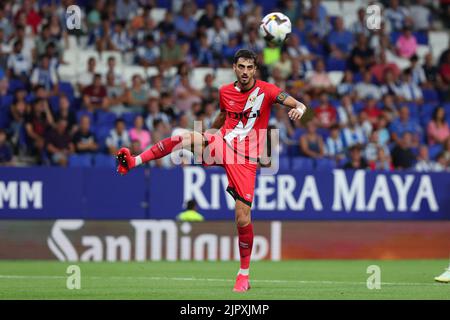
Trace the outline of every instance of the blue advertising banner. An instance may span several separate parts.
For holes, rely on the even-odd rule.
[[[43,167],[41,168],[0,168],[0,219],[51,219],[55,218],[112,219],[146,218],[147,214],[146,204],[147,186],[144,170],[138,170],[133,174],[122,177],[112,170],[97,168],[67,168]]]
[[[234,199],[225,191],[228,183],[224,170],[220,168],[204,168],[199,166],[170,169],[136,169],[125,176],[119,176],[114,170],[91,168],[0,168],[0,219],[146,219],[174,219],[182,210],[185,202],[192,199],[196,200],[199,212],[208,220],[234,220]],[[281,171],[274,175],[258,175],[252,209],[252,219],[308,220],[450,220],[450,173],[383,172],[334,170],[330,171]]]
[[[323,220],[379,220],[450,219],[450,173],[428,173],[404,172],[398,173],[382,172],[334,170],[332,171],[303,171],[279,172],[275,175],[258,175],[252,209],[252,219]],[[208,219],[233,219],[234,199],[226,192],[227,178],[222,168],[204,168],[197,166],[169,170],[153,170],[150,179],[150,210],[152,218],[173,218],[184,202],[191,199],[196,200],[200,212]]]

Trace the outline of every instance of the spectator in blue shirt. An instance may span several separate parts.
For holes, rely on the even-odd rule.
[[[422,130],[418,123],[410,118],[409,109],[407,106],[402,106],[399,111],[399,117],[391,123],[390,128],[392,138],[395,143],[399,144],[399,142],[404,133],[410,133],[412,137],[412,146],[418,146],[420,141],[421,133],[422,135]]]
[[[144,46],[142,46],[138,47],[137,51],[137,55],[136,59],[138,63],[142,66],[147,67],[156,65],[159,63],[160,55],[160,49],[155,43],[153,35],[152,36],[151,34],[146,36]]]
[[[353,35],[351,32],[344,29],[344,23],[342,17],[337,17],[335,21],[335,28],[329,33],[328,38],[328,43],[330,46],[331,56],[332,54],[335,58],[344,59],[348,55],[352,48],[353,42]]]
[[[192,16],[191,4],[185,3],[182,8],[181,14],[176,17],[174,22],[176,31],[178,36],[178,39],[184,41],[190,41],[195,38],[196,30],[196,23]]]

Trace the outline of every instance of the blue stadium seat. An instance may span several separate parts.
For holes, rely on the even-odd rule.
[[[330,170],[336,168],[336,162],[333,160],[327,158],[324,158],[320,159],[316,159],[316,164],[315,168],[318,170]]]
[[[415,32],[414,35],[416,38],[418,45],[428,45],[429,43],[428,38],[428,34],[427,32],[419,31],[420,32]]]
[[[12,105],[13,101],[13,95],[7,95],[0,97],[0,108],[3,107],[10,107]]]
[[[391,32],[389,36],[390,38],[390,42],[393,44],[395,44],[399,37],[400,37],[401,33],[402,32],[396,31],[392,31],[394,32]]]
[[[323,128],[317,128],[317,133],[322,137],[324,141],[329,137],[330,133],[329,129]]]
[[[294,144],[296,145],[290,145],[286,148],[288,148],[288,155],[291,157],[299,156],[301,154],[300,152],[300,148],[298,144]]]
[[[96,112],[94,116],[96,120],[95,122],[96,126],[100,127],[105,126],[110,126],[110,127],[114,126],[115,120],[116,120],[116,116],[114,113],[105,111],[100,111],[100,110]]]
[[[127,128],[129,128],[133,127],[135,118],[136,118],[137,114],[132,112],[126,112],[121,115],[121,117],[125,122]]]
[[[58,112],[59,108],[59,96],[51,96],[49,99],[49,104],[51,109],[54,113]]]
[[[116,168],[116,160],[113,156],[99,153],[94,155],[94,167],[100,168],[98,167],[105,168]]]
[[[288,157],[280,157],[279,160],[279,169],[282,170],[286,170],[286,171],[290,170],[290,158]]]
[[[441,144],[435,144],[429,147],[429,158],[435,160],[440,153],[442,152],[443,148]]]
[[[429,102],[434,102],[439,101],[439,97],[437,91],[433,89],[422,89],[423,97],[424,101]]]
[[[347,66],[346,60],[329,57],[326,62],[326,70],[329,71],[345,71]]]
[[[60,92],[64,93],[68,98],[71,103],[73,102],[74,98],[74,90],[70,82],[59,82],[59,83],[58,87]]]
[[[11,120],[10,117],[10,106],[0,106],[0,128],[5,128],[9,127],[9,124]]]
[[[314,167],[314,163],[313,159],[305,157],[294,157],[292,160],[292,170],[312,170]]]
[[[16,90],[26,88],[26,86],[21,80],[15,79],[10,79],[9,82],[8,92],[11,94],[14,94]]]
[[[92,167],[92,156],[89,154],[75,154],[69,156],[69,167],[76,167],[87,168]]]
[[[89,116],[91,121],[91,125],[95,124],[94,123],[94,115],[93,113],[86,110],[78,110],[76,114],[77,118],[77,122],[79,122],[82,116],[87,115]]]

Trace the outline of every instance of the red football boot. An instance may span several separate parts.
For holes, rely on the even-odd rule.
[[[135,167],[135,159],[131,154],[128,148],[122,148],[118,151],[117,155],[118,165],[117,172],[122,175],[123,175],[127,174],[129,170]]]
[[[235,285],[233,291],[236,292],[244,292],[248,291],[251,287],[249,281],[249,276],[247,275],[238,274]]]

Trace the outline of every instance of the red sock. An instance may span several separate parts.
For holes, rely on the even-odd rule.
[[[174,136],[167,138],[160,141],[139,155],[143,163],[149,162],[149,161],[161,158],[171,153],[174,148],[182,141],[182,136]]]
[[[243,269],[247,269],[249,268],[250,260],[252,249],[254,235],[253,230],[253,226],[251,222],[250,224],[244,227],[237,227],[238,229],[239,240],[240,262],[240,268]]]

